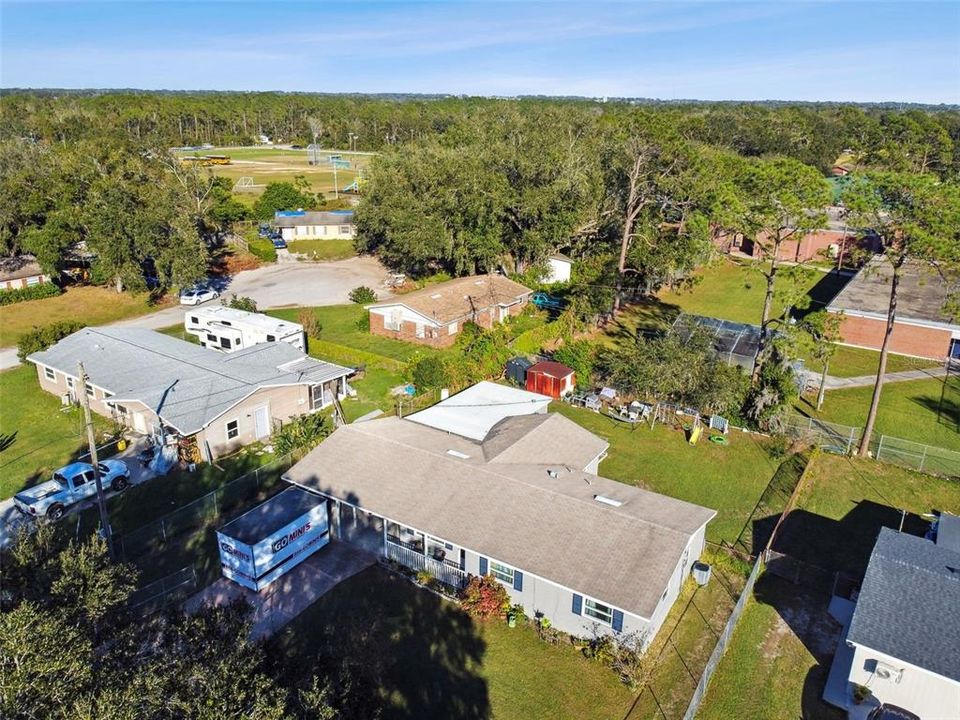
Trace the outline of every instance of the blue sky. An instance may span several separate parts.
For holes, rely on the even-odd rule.
[[[960,1],[884,3],[871,0],[735,2],[426,2],[226,2],[101,2],[4,0],[0,14],[0,84],[4,87],[129,87],[157,89],[289,90],[293,91],[455,93],[490,95],[533,94],[718,99],[775,99],[960,103]]]

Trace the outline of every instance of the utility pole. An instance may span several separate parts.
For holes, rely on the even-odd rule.
[[[83,411],[91,462],[94,470],[98,509],[102,531],[106,540],[111,561],[115,562],[116,558],[109,518],[106,507],[98,460],[95,436],[88,396],[86,391],[87,385],[87,377],[82,362],[78,362],[78,373],[80,385],[79,394]]]

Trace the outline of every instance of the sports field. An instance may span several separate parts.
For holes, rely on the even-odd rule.
[[[315,166],[308,163],[308,151],[285,148],[258,147],[240,148],[221,147],[202,150],[181,152],[185,156],[224,155],[230,158],[230,164],[210,166],[209,170],[236,183],[242,178],[249,178],[253,186],[235,188],[240,197],[254,199],[262,192],[265,185],[271,182],[291,182],[298,176],[302,176],[309,182],[312,191],[323,193],[328,199],[334,197],[334,183],[336,179],[336,189],[341,190],[354,182],[362,170],[367,167],[373,154],[331,150],[320,150],[321,164]],[[340,155],[343,162],[349,162],[350,167],[337,167],[335,178],[333,167],[327,158],[331,155]]]

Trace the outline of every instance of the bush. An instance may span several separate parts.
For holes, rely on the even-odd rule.
[[[52,283],[43,283],[22,288],[7,290],[0,290],[0,306],[12,304],[24,301],[40,299],[57,296],[61,294],[62,290],[56,285]]]
[[[307,308],[302,308],[297,315],[297,322],[302,325],[308,337],[320,339],[323,328],[322,324],[317,316],[315,311]]]
[[[498,617],[503,619],[510,605],[510,597],[504,586],[491,576],[487,575],[482,577],[472,577],[468,585],[461,591],[460,600],[462,607],[472,616],[483,619]]]
[[[349,298],[352,302],[362,305],[376,302],[377,298],[375,291],[367,286],[359,286],[350,291]]]
[[[303,415],[289,422],[274,433],[272,440],[277,454],[284,455],[295,450],[313,447],[332,432],[327,416],[317,413],[313,414]]]
[[[597,350],[596,344],[588,340],[578,340],[564,344],[553,353],[553,359],[573,369],[578,384],[589,385],[591,381]]]
[[[71,321],[61,321],[42,327],[37,327],[21,336],[18,345],[18,357],[22,363],[32,353],[45,350],[67,336],[85,327],[82,323]]]
[[[436,356],[426,356],[417,361],[413,366],[411,378],[418,390],[443,388],[448,387],[451,383],[450,373],[446,363],[442,357]]]
[[[234,293],[226,304],[227,307],[249,312],[257,312],[257,306],[255,301],[251,298],[243,296],[238,296]]]
[[[276,248],[273,246],[272,242],[258,238],[254,239],[248,237],[248,246],[249,252],[265,262],[275,262],[277,258]]]

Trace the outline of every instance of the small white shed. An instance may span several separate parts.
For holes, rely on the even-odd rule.
[[[544,283],[551,283],[568,282],[571,276],[573,260],[566,256],[561,254],[555,254],[548,257],[548,271],[544,279]]]

